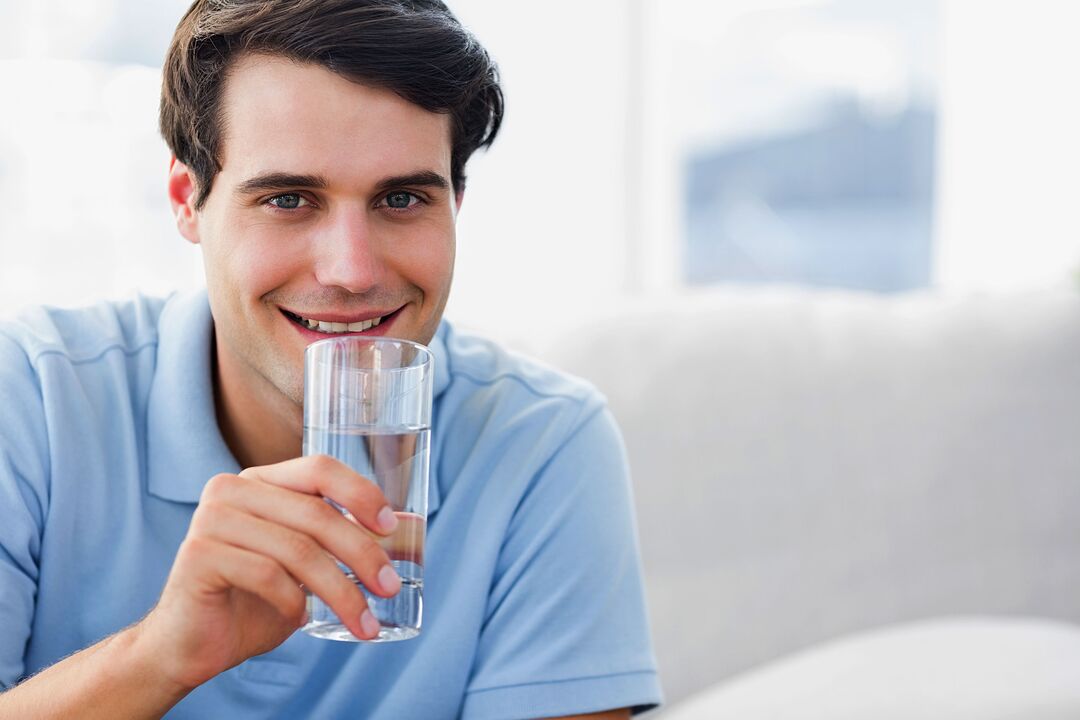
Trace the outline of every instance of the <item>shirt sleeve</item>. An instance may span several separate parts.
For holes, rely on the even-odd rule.
[[[25,668],[24,657],[34,612],[42,529],[47,510],[48,456],[43,407],[36,376],[22,348],[0,330],[0,690],[10,688],[22,678]]]
[[[660,704],[661,694],[649,633],[628,470],[622,439],[611,413],[602,406],[588,416],[554,454],[528,488],[513,517],[500,554],[474,664],[461,715],[464,720],[500,720],[564,716],[628,707],[640,712]]]

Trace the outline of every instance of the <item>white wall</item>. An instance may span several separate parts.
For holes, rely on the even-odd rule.
[[[458,265],[448,316],[503,336],[520,337],[616,300],[625,288],[629,218],[627,176],[628,15],[631,4],[622,0],[554,0],[542,3],[492,2],[488,0],[451,0],[451,7],[495,57],[503,74],[507,105],[504,129],[489,154],[474,155],[466,197],[458,228]]]
[[[76,305],[139,291],[156,294],[197,285],[201,274],[198,252],[176,234],[165,193],[168,152],[156,129],[160,73],[155,67],[181,14],[185,0],[155,0],[153,4],[126,0],[0,0],[0,195],[6,202],[0,217],[0,316],[12,313],[20,306],[38,303]]]
[[[156,294],[197,285],[200,265],[197,251],[176,233],[165,192],[168,152],[155,127],[159,71],[148,67],[79,63],[69,60],[24,58],[0,60],[7,104],[0,116],[0,150],[5,165],[0,168],[0,196],[8,202],[0,217],[0,314],[28,304],[78,305],[106,297],[124,296],[135,290]]]
[[[1080,180],[1080,93],[1078,89],[1080,5],[1072,0],[1039,0],[983,2],[975,0],[948,0],[944,3],[939,143],[939,214],[936,284],[947,291],[1004,291],[1074,282],[1080,267]]]

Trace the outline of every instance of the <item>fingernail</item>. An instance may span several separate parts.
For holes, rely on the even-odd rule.
[[[362,628],[366,636],[373,637],[378,634],[380,628],[380,624],[371,612],[372,611],[366,609],[361,615],[360,622]]]
[[[383,531],[388,533],[393,531],[398,526],[398,520],[396,514],[390,506],[386,506],[379,511],[376,519],[378,524]]]
[[[384,565],[380,570],[377,577],[380,585],[387,593],[395,593],[400,589],[401,583],[400,577],[390,565]]]

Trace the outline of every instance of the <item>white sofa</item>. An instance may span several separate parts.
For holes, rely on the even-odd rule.
[[[550,362],[591,380],[606,394],[624,432],[631,462],[652,626],[667,702],[664,720],[719,717],[784,720],[819,718],[1080,718],[1080,297],[1072,290],[999,297],[945,298],[926,293],[893,297],[787,289],[731,289],[628,305],[599,319],[574,326],[528,348]]]

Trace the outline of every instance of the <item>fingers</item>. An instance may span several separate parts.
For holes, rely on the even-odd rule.
[[[396,530],[388,536],[382,537],[362,528],[364,532],[382,547],[392,561],[405,561],[423,565],[423,558],[424,540],[426,532],[426,521],[424,517],[416,513],[404,512],[397,512],[398,524]]]
[[[383,494],[375,484],[357,473],[340,461],[325,455],[317,455],[298,458],[273,465],[249,468],[240,473],[240,477],[252,477],[273,485],[297,492],[329,498],[347,510],[361,525],[381,535],[387,535],[395,530],[398,520]]]
[[[198,536],[269,559],[289,578],[294,588],[300,583],[327,603],[357,637],[369,637],[378,632],[368,633],[363,630],[363,617],[368,608],[367,601],[354,582],[345,575],[331,556],[311,537],[222,504],[210,504],[193,523],[193,529]],[[366,587],[384,595],[390,595],[398,589],[393,584],[383,585],[384,579],[378,572],[388,566],[379,562],[356,573]]]
[[[195,567],[190,569],[212,583],[241,589],[259,597],[272,606],[282,616],[298,627],[305,617],[306,596],[304,592],[280,564],[270,557],[206,538],[188,538],[183,548]]]
[[[424,562],[423,557],[426,523],[424,516],[414,513],[400,512],[398,514],[399,525],[393,534],[379,541],[391,560],[411,562],[422,566]]]
[[[216,565],[203,565],[202,578],[213,577],[262,597],[287,618],[298,617],[297,596],[304,597],[300,584],[323,600],[357,638],[372,638],[380,629],[359,586],[342,572],[338,561],[349,567],[366,590],[378,596],[391,597],[400,590],[401,580],[390,563],[390,557],[422,564],[424,518],[410,513],[395,514],[376,484],[329,456],[310,456],[262,467],[250,468],[237,475],[217,475],[206,484],[185,544],[206,544]],[[346,516],[323,500],[329,497],[346,510]]]
[[[346,579],[328,553],[348,566],[367,589],[377,595],[388,597],[400,590],[400,580],[378,542],[381,538],[370,535],[320,498],[268,484],[255,477],[220,475],[212,479],[205,489],[193,522],[195,532],[274,557],[333,607],[344,586],[353,590],[351,594],[362,598],[362,594]],[[334,571],[329,575],[344,583],[314,582],[320,575],[308,576],[300,570],[309,567]]]

